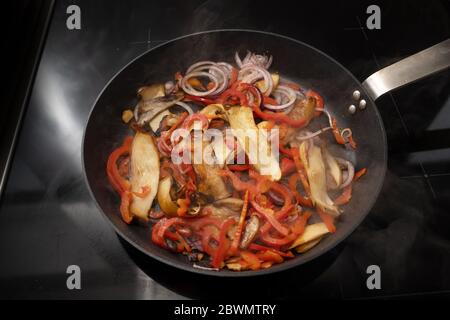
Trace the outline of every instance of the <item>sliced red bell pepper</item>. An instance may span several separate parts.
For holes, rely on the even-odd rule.
[[[263,261],[267,261],[277,263],[282,263],[284,260],[280,255],[272,251],[262,251],[264,252],[256,253],[256,257],[260,260]]]
[[[352,184],[350,184],[344,188],[342,193],[339,197],[334,200],[334,204],[337,205],[342,205],[347,204],[350,200],[352,196]]]
[[[127,136],[124,140],[121,146],[115,149],[109,156],[107,162],[107,174],[109,181],[116,191],[121,194],[126,190],[130,189],[129,182],[120,175],[117,165],[117,162],[120,157],[129,153],[133,138],[132,136]]]
[[[282,158],[280,164],[282,176],[286,176],[296,171],[296,166],[294,161],[288,158]]]
[[[260,118],[264,120],[270,121],[274,121],[276,123],[285,123],[290,126],[296,128],[304,126],[306,123],[306,119],[301,119],[295,120],[291,118],[287,115],[283,113],[279,112],[280,113],[269,111],[263,111],[260,109],[261,101],[262,101],[261,94],[257,88],[252,85],[244,83],[240,83],[238,88],[244,92],[249,92],[255,97],[253,102],[250,106],[255,114]]]
[[[288,235],[282,238],[276,238],[272,236],[268,233],[264,234],[261,234],[261,240],[265,243],[272,246],[279,247],[284,246],[289,244],[295,240],[303,233],[306,226],[308,220],[311,215],[310,211],[305,213],[299,216],[291,229],[292,232]]]
[[[252,166],[248,164],[243,164],[245,165],[227,165],[227,168],[232,171],[246,171],[253,168],[252,167]]]
[[[225,257],[228,247],[227,233],[230,227],[234,225],[236,222],[234,218],[230,218],[224,222],[223,223],[220,230],[219,239],[219,243],[217,249],[214,254],[211,265],[216,268],[220,268],[223,261]]]
[[[268,247],[254,243],[251,243],[248,248],[249,250],[258,251],[271,251],[283,257],[289,258],[293,258],[294,256],[294,254],[290,251],[285,252],[269,247]]]
[[[354,176],[354,181],[358,180],[360,178],[364,175],[366,174],[367,170],[367,168],[362,168],[362,169],[356,172]]]
[[[338,144],[345,145],[345,140],[342,136],[337,125],[336,119],[334,118],[332,118],[332,131],[336,141]]]
[[[334,217],[324,211],[319,208],[317,208],[317,211],[321,219],[325,224],[330,232],[333,233],[336,231],[336,228],[334,224]]]
[[[122,191],[120,208],[121,216],[122,218],[125,223],[129,224],[131,223],[133,219],[133,215],[130,213],[129,208],[131,201],[131,195],[129,191],[127,190],[126,189],[123,193]]]
[[[215,102],[215,100],[209,98],[201,97],[190,95],[185,95],[184,98],[184,100],[191,101],[199,102],[206,105],[214,104]]]
[[[227,169],[220,171],[220,175],[224,177],[228,177],[233,185],[234,188],[239,191],[245,191],[247,190],[254,195],[258,193],[256,188],[255,185],[250,182],[247,182],[240,180],[236,174]]]
[[[267,220],[273,228],[281,234],[285,236],[289,235],[289,229],[281,224],[275,217],[274,215],[274,211],[270,209],[260,206],[256,201],[252,200],[251,203],[253,207],[259,213],[263,216],[265,220]]]

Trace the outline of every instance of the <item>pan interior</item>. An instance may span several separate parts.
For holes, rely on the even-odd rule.
[[[241,276],[263,274],[278,271],[302,264],[329,250],[351,233],[367,214],[374,203],[381,187],[386,169],[386,140],[383,126],[375,105],[365,94],[359,82],[341,65],[323,53],[303,43],[284,37],[267,33],[237,30],[230,30],[201,33],[177,39],[147,52],[133,61],[121,70],[108,84],[98,98],[92,110],[86,127],[83,148],[83,158],[86,179],[91,192],[99,207],[118,233],[133,245],[150,256],[173,266],[195,272],[207,273],[219,276]],[[171,80],[176,71],[184,71],[193,63],[203,60],[234,62],[235,51],[245,54],[247,50],[274,55],[274,61],[270,71],[279,72],[281,76],[296,82],[305,88],[312,88],[324,97],[326,108],[337,120],[341,127],[350,127],[358,145],[356,152],[349,152],[342,148],[333,147],[332,153],[347,158],[356,164],[356,168],[367,167],[368,171],[365,177],[356,183],[351,203],[344,207],[344,212],[337,224],[337,232],[325,238],[313,249],[302,255],[266,270],[242,272],[238,273],[229,271],[211,272],[194,269],[183,255],[171,253],[151,243],[149,228],[137,225],[129,226],[122,222],[119,213],[119,198],[108,183],[105,169],[107,157],[112,150],[119,145],[125,136],[132,133],[121,121],[121,114],[124,109],[134,106],[136,102],[136,90],[143,85]],[[367,108],[354,115],[348,113],[347,108],[352,102],[352,92],[357,89],[367,101]]]

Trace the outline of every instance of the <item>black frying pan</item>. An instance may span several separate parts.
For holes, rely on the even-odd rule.
[[[125,66],[107,85],[98,98],[90,114],[85,131],[83,150],[83,158],[85,174],[90,190],[99,207],[119,234],[131,244],[146,254],[172,266],[194,272],[219,276],[243,276],[267,274],[287,269],[307,262],[325,253],[347,237],[361,222],[368,213],[376,200],[382,185],[386,170],[387,156],[386,138],[382,121],[371,96],[375,98],[386,91],[386,87],[380,87],[380,78],[386,77],[386,74],[370,78],[362,85],[352,74],[336,61],[322,52],[302,42],[275,34],[242,30],[222,30],[201,33],[179,38],[148,51]],[[351,160],[359,168],[364,167],[368,169],[367,174],[357,182],[354,188],[352,201],[344,208],[345,212],[338,220],[336,233],[326,237],[315,247],[309,251],[283,263],[264,270],[239,272],[223,271],[217,272],[193,268],[184,255],[172,253],[159,247],[151,242],[149,228],[137,225],[127,225],[122,222],[119,211],[119,197],[112,189],[107,179],[105,167],[109,153],[121,143],[130,130],[121,120],[121,114],[124,108],[136,105],[136,90],[143,85],[170,80],[176,71],[184,70],[197,61],[205,60],[233,62],[235,50],[244,53],[248,50],[259,53],[268,52],[275,58],[271,69],[279,72],[282,76],[298,83],[305,88],[312,88],[317,91],[324,97],[327,109],[337,120],[341,127],[350,127],[358,144],[356,152],[345,151],[342,147],[333,151]],[[353,114],[348,113],[348,105],[360,103],[352,97],[354,90],[360,91],[362,99],[367,100],[366,108]],[[405,79],[387,78],[390,82],[388,90],[405,83]],[[431,72],[427,70],[418,76],[409,74],[407,81],[415,80]]]

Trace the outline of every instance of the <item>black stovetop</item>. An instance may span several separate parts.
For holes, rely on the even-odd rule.
[[[316,1],[294,5],[280,1],[267,5],[262,2],[241,1],[232,4],[228,1],[93,1],[61,0],[56,4],[4,193],[0,209],[0,296],[6,298],[119,298],[174,299],[229,296],[289,298],[312,297],[339,298],[406,297],[413,296],[450,296],[450,85],[450,72],[444,72],[382,97],[377,102],[386,128],[389,147],[389,168],[379,200],[361,226],[341,245],[325,256],[303,267],[271,276],[236,280],[217,280],[177,270],[143,256],[119,239],[91,199],[82,175],[81,154],[82,135],[88,114],[97,96],[112,76],[133,58],[153,47],[175,37],[203,30],[227,28],[257,29],[283,34],[309,43],[334,57],[362,80],[378,69],[450,37],[450,3],[446,1],[429,1],[421,5],[409,1],[375,2],[382,10],[382,30],[368,30],[365,26],[367,6],[373,2],[349,1],[341,2]],[[82,289],[69,291],[66,286],[66,268],[74,263],[82,269]],[[81,8],[81,30],[68,30],[66,8],[75,3]],[[379,264],[381,271],[381,290],[368,290],[366,267]]]

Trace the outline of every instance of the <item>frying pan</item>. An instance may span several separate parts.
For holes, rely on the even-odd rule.
[[[374,100],[386,92],[450,66],[450,39],[379,71],[362,83],[340,64],[324,53],[302,42],[272,33],[246,30],[220,30],[199,33],[172,40],[145,53],[132,61],[116,74],[103,90],[96,101],[88,119],[83,140],[83,160],[85,177],[91,193],[103,213],[121,237],[149,256],[172,266],[193,272],[218,276],[250,276],[276,272],[306,263],[331,249],[343,240],[360,224],[375,202],[383,183],[387,162],[387,143],[382,121]],[[110,186],[105,170],[108,154],[120,144],[125,136],[131,133],[129,128],[121,122],[121,114],[124,108],[136,105],[136,89],[147,84],[164,82],[172,78],[175,72],[186,69],[195,62],[205,60],[233,62],[235,50],[244,53],[248,50],[259,53],[267,52],[274,56],[274,61],[271,69],[279,72],[282,76],[298,83],[305,88],[313,88],[324,97],[327,109],[342,127],[350,127],[358,144],[356,152],[345,151],[342,147],[333,151],[355,163],[358,168],[367,167],[367,173],[355,186],[352,199],[337,222],[337,231],[324,239],[310,251],[265,270],[234,272],[225,270],[218,272],[194,268],[185,256],[164,250],[151,242],[150,228],[139,225],[127,225],[121,221],[119,210],[119,197]],[[353,104],[358,110],[355,114],[349,114],[348,107]],[[364,110],[358,109],[362,98],[367,103]]]

